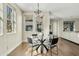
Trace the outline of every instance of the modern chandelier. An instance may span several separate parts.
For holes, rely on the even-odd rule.
[[[37,17],[42,18],[44,17],[39,15],[43,12],[39,9],[39,3],[37,3],[37,10],[33,12],[37,15]]]

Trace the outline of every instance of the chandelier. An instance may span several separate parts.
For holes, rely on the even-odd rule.
[[[39,3],[37,3],[37,10],[33,12],[37,15],[37,17],[42,18],[44,17],[39,15],[43,12],[39,9]]]

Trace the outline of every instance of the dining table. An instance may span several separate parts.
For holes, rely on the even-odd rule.
[[[40,53],[43,54],[44,53],[44,49],[48,52],[49,49],[45,43],[47,39],[45,37],[44,39],[44,35],[43,33],[40,39],[38,37],[36,41],[40,43],[36,43],[37,45],[36,51],[37,49],[37,52],[40,48]],[[48,42],[49,44],[49,41]]]

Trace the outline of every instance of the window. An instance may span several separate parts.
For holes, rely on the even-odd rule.
[[[7,19],[6,17],[7,21],[7,33],[17,32],[16,31],[16,11],[15,10],[12,6],[8,5],[6,7],[6,15]]]
[[[3,33],[3,6],[0,2],[0,35],[4,34]]]
[[[63,26],[63,31],[74,31],[74,21],[64,21]]]

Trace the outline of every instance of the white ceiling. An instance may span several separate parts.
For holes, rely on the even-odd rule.
[[[43,11],[51,11],[52,13],[52,15],[60,17],[79,17],[79,3],[40,3],[39,5],[39,9]],[[37,3],[18,3],[17,5],[24,11],[26,12],[29,11],[33,11],[37,10]]]

